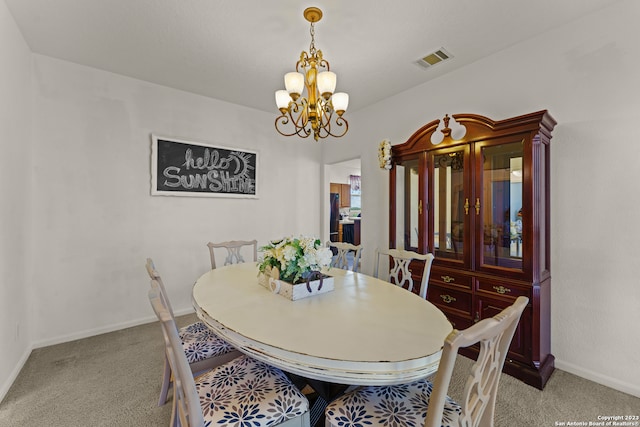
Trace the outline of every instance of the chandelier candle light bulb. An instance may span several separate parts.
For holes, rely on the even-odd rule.
[[[333,107],[338,115],[341,116],[347,109],[349,101],[349,95],[343,92],[333,93],[332,99]]]
[[[337,78],[336,74],[330,70],[329,62],[323,59],[322,51],[315,49],[315,29],[314,24],[322,19],[322,11],[315,7],[310,7],[304,10],[304,18],[311,23],[311,44],[308,52],[303,51],[296,65],[296,71],[285,74],[284,78],[286,90],[279,90],[275,92],[276,104],[281,114],[276,118],[275,125],[276,129],[281,135],[288,136],[298,135],[299,137],[306,138],[313,134],[315,141],[329,136],[336,137],[343,137],[348,130],[348,122],[342,117],[348,106],[348,94],[341,92],[335,93]],[[306,97],[302,94],[306,88]]]
[[[318,89],[319,92],[325,100],[329,99],[335,90],[337,77],[336,78],[336,74],[330,71],[321,72],[317,75]]]
[[[285,87],[288,93],[295,102],[303,92],[304,86],[304,74],[297,72],[290,72],[285,75],[284,79],[285,83]]]

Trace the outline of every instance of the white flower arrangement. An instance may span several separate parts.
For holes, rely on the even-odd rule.
[[[322,246],[321,240],[313,237],[299,236],[301,237],[290,237],[277,241],[273,241],[269,244],[260,248],[263,253],[259,268],[260,272],[264,273],[267,267],[278,268],[280,275],[280,279],[292,283],[298,283],[306,279],[311,272],[318,271],[330,265],[332,258],[332,253],[330,249]]]
[[[388,139],[384,139],[379,145],[378,152],[379,164],[380,168],[388,170],[391,169],[391,144]]]

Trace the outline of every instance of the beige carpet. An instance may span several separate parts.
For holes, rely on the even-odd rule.
[[[18,427],[45,426],[49,427],[102,426],[166,426],[169,422],[171,405],[156,406],[159,391],[163,358],[163,347],[159,324],[153,323],[77,341],[34,350],[31,356],[0,406],[0,427]],[[544,391],[540,391],[506,375],[502,375],[496,412],[496,427],[526,426],[537,427],[555,426],[562,422],[596,422],[599,415],[640,415],[640,399],[591,382],[556,369]],[[459,356],[451,390],[452,397],[459,397],[464,386],[463,372],[469,368],[471,360]],[[181,325],[195,321],[195,315],[178,318]]]

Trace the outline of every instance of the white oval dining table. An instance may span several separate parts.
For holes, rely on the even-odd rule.
[[[198,317],[216,333],[244,353],[289,372],[313,379],[341,384],[364,385],[379,385],[400,384],[427,377],[436,372],[445,338],[453,329],[441,311],[429,302],[406,290],[370,276],[334,268],[326,272],[334,278],[334,291],[292,301],[258,284],[258,268],[256,263],[241,263],[213,269],[201,276],[192,287],[192,301]]]

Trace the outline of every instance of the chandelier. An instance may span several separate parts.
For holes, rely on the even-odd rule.
[[[313,134],[315,140],[328,137],[343,137],[348,130],[348,122],[342,117],[347,108],[349,99],[348,94],[342,92],[334,93],[336,85],[336,74],[330,71],[329,62],[324,59],[321,50],[316,50],[314,37],[315,33],[314,24],[322,19],[322,11],[315,7],[306,8],[303,14],[306,20],[310,22],[311,43],[308,53],[304,51],[300,54],[300,58],[296,64],[296,71],[285,74],[284,78],[286,90],[279,90],[275,92],[276,103],[281,115],[276,118],[275,125],[276,129],[281,135],[288,136],[298,135],[299,137],[306,138]],[[300,95],[306,87],[306,98]],[[318,68],[327,69],[318,73]]]

